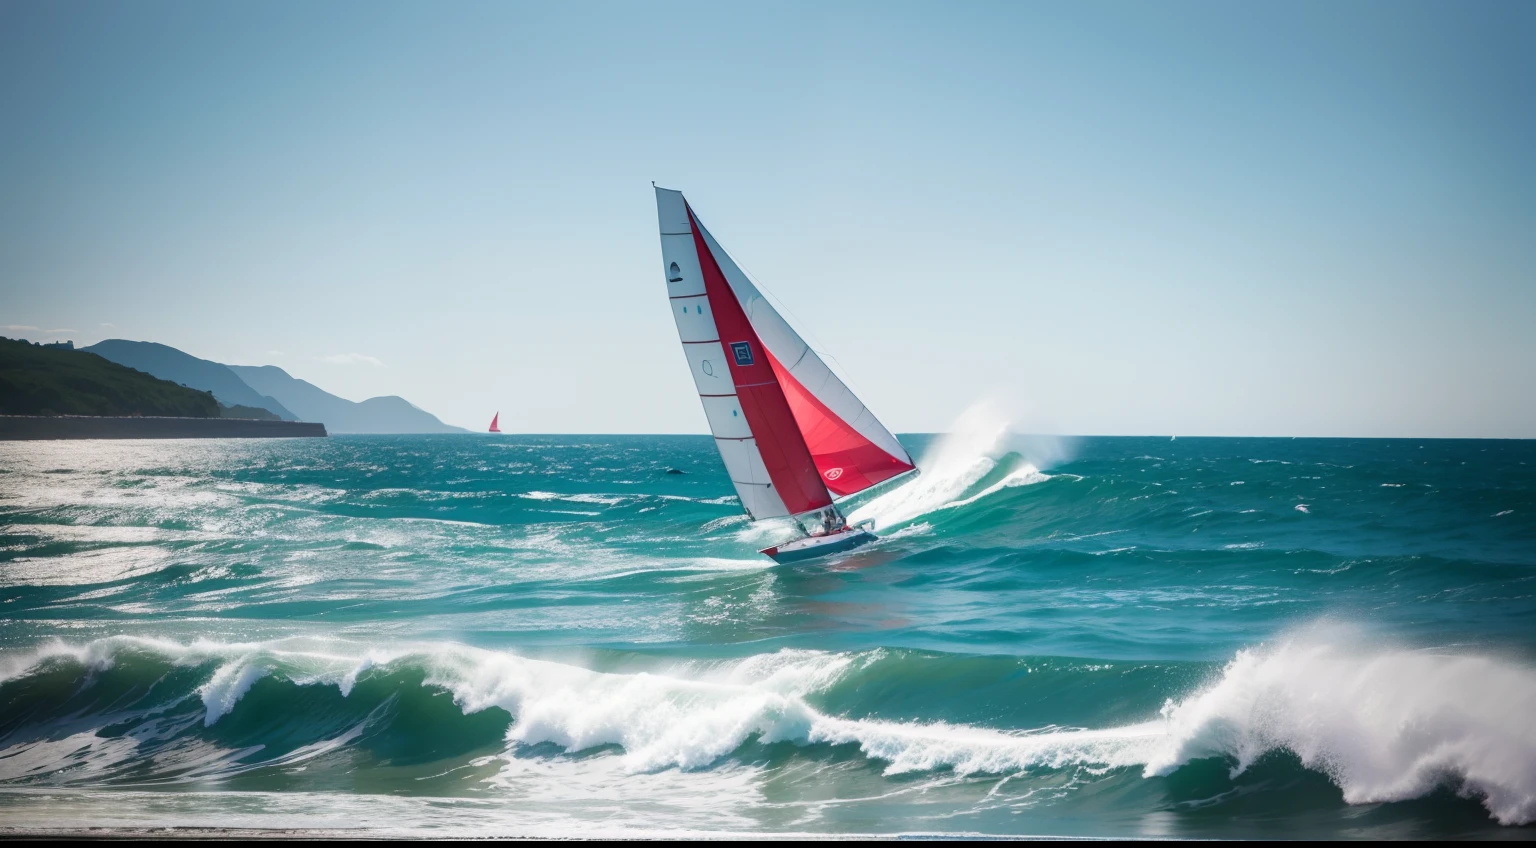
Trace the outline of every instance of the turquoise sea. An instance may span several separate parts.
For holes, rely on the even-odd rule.
[[[0,828],[108,827],[361,828],[418,835],[877,834],[939,833],[1170,837],[1535,837],[1536,823],[1536,441],[1022,438],[974,428],[947,437],[903,436],[924,473],[908,485],[856,498],[853,518],[876,520],[882,541],[832,561],[778,567],[755,552],[788,534],[743,518],[707,436],[344,436],[316,440],[2,443],[0,464]]]

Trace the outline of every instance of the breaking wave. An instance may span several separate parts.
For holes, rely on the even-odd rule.
[[[1235,761],[1233,773],[1238,775],[1267,753],[1282,750],[1295,754],[1306,767],[1327,773],[1351,805],[1418,798],[1446,785],[1481,801],[1502,824],[1526,824],[1536,820],[1536,724],[1529,719],[1536,709],[1536,674],[1528,667],[1485,656],[1430,653],[1399,649],[1371,649],[1361,633],[1339,626],[1317,626],[1265,649],[1241,651],[1227,666],[1218,682],[1193,696],[1164,707],[1168,739],[1146,763],[1147,775],[1163,775],[1194,759],[1219,755]]]
[[[1042,482],[1051,478],[1015,453],[1001,454],[1009,431],[1008,423],[989,404],[973,405],[957,419],[946,434],[938,439],[918,463],[921,473],[915,478],[870,500],[849,514],[850,523],[873,522],[877,530],[909,521],[940,510],[968,505],[1006,488]]]
[[[115,637],[77,645],[55,642],[0,662],[0,696],[9,707],[0,740],[0,785],[182,781],[315,760],[359,744],[379,747],[380,736],[466,735],[456,743],[434,742],[436,755],[494,746],[508,751],[553,746],[562,755],[610,750],[630,773],[709,769],[750,745],[851,746],[891,774],[945,770],[958,774],[1005,774],[1042,769],[1130,770],[1155,780],[1199,759],[1228,762],[1234,779],[1270,752],[1287,751],[1337,784],[1349,804],[1405,800],[1447,788],[1480,800],[1501,824],[1526,824],[1536,819],[1536,671],[1495,657],[1370,647],[1356,631],[1320,625],[1268,646],[1239,652],[1214,679],[1141,721],[1107,728],[1005,727],[860,714],[859,687],[903,675],[920,678],[934,659],[883,650],[837,653],[790,649],[738,659],[607,670],[444,642],[377,648],[336,640],[293,639],[245,644]],[[447,713],[433,693],[452,698]],[[243,714],[242,704],[259,696],[261,702]]]

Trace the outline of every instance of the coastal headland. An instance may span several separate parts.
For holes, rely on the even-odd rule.
[[[100,416],[36,416],[0,415],[0,440],[125,439],[244,438],[327,437],[324,423],[272,420],[221,418]]]

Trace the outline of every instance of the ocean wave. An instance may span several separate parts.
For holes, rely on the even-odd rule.
[[[849,515],[850,523],[872,522],[877,530],[914,520],[937,511],[967,506],[1005,489],[1042,482],[1052,478],[1014,453],[995,458],[1008,434],[1008,424],[986,405],[979,405],[968,410],[957,420],[948,433],[937,441],[919,463],[920,475],[862,505]]]
[[[58,686],[76,696],[93,685],[138,693],[137,719],[126,719],[121,695],[99,719],[118,728],[108,734],[81,729],[86,711],[76,708],[49,718],[72,728],[68,734],[19,731],[13,720],[0,745],[0,783],[99,779],[107,767],[79,769],[82,750],[119,762],[204,762],[242,769],[322,755],[364,737],[400,688],[446,692],[462,718],[496,711],[502,744],[576,752],[612,749],[631,773],[712,768],[749,743],[854,747],[890,775],[940,770],[960,774],[1010,774],[1040,769],[1139,769],[1146,778],[1164,777],[1197,760],[1227,760],[1234,779],[1270,752],[1289,751],[1306,767],[1328,775],[1351,804],[1406,800],[1448,787],[1479,800],[1504,825],[1536,821],[1536,730],[1527,719],[1536,704],[1536,671],[1493,657],[1373,648],[1354,631],[1318,626],[1269,646],[1240,652],[1210,684],[1164,706],[1161,715],[1117,727],[997,728],[971,724],[836,714],[814,704],[833,690],[852,692],[891,662],[912,662],[880,650],[840,653],[788,649],[734,660],[682,662],[617,672],[444,642],[373,647],[335,640],[290,639],[264,643],[176,642],[117,636],[79,645],[55,642],[0,660],[0,681],[10,699],[29,679],[74,668]],[[194,728],[215,729],[241,715],[239,706],[266,680],[299,687],[333,687],[338,698],[354,700],[365,686],[379,687],[317,737],[300,739],[262,759],[260,746],[211,750]],[[281,739],[317,722],[314,715],[266,715],[256,726]],[[148,679],[102,683],[118,663],[132,665]],[[294,697],[268,697],[259,711],[283,710]],[[153,724],[151,731],[121,730],[136,721]],[[182,716],[181,724],[165,725],[164,716]],[[174,755],[178,745],[199,751]]]
[[[1264,649],[1242,651],[1229,663],[1218,682],[1199,693],[1164,707],[1168,737],[1145,767],[1147,775],[1165,775],[1193,760],[1214,755],[1235,759],[1234,774],[1240,774],[1269,751],[1290,751],[1306,766],[1326,773],[1343,791],[1345,801],[1352,804],[1403,800],[1423,796],[1444,785],[1479,799],[1501,824],[1526,824],[1536,821],[1536,727],[1529,719],[1536,710],[1536,675],[1531,668],[1489,657],[1371,647],[1360,633],[1344,627],[1318,626]]]
[[[610,506],[621,504],[629,498],[621,495],[608,495],[588,493],[561,494],[544,491],[531,491],[517,496],[525,499],[539,501],[551,501],[556,500],[573,503],[590,504],[596,504]]]

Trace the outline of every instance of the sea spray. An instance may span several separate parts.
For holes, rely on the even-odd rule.
[[[834,715],[813,703],[833,686],[855,686],[886,662],[886,652],[843,653],[785,650],[733,660],[660,666],[651,671],[615,672],[448,643],[371,647],[330,640],[294,639],[262,644],[177,643],[127,638],[41,649],[4,684],[11,688],[62,659],[81,664],[83,688],[122,657],[136,656],[205,669],[206,682],[196,689],[205,708],[201,726],[213,728],[233,714],[258,681],[271,677],[297,687],[332,686],[348,699],[363,681],[417,675],[424,685],[447,692],[465,715],[500,709],[512,718],[504,738],[513,745],[554,745],[570,753],[616,746],[628,771],[716,768],[748,743],[853,746],[892,774],[946,770],[959,774],[1013,774],[1038,770],[1139,768],[1147,778],[1166,777],[1189,763],[1214,757],[1231,763],[1234,778],[1271,751],[1288,751],[1338,784],[1349,804],[1408,800],[1447,785],[1481,801],[1501,824],[1524,824],[1536,817],[1536,735],[1527,719],[1536,703],[1536,670],[1495,658],[1370,647],[1354,630],[1320,625],[1237,655],[1211,684],[1167,704],[1160,717],[1114,728],[1003,727]],[[338,722],[335,734],[304,744],[266,765],[295,762],[350,745],[381,713],[388,701],[362,705],[366,717]],[[173,763],[187,758],[172,751],[206,745],[190,737],[159,741],[161,759]],[[37,762],[36,743],[9,746],[4,756],[12,765]],[[199,755],[236,772],[256,767],[229,754]],[[280,739],[285,721],[300,727],[314,720],[296,714],[265,719]],[[163,713],[182,696],[168,691],[144,716]],[[0,781],[35,780],[35,776],[0,767]],[[97,756],[123,758],[128,752],[104,741]],[[102,716],[121,725],[125,716],[118,709]],[[100,763],[86,775],[110,772]]]
[[[1481,799],[1498,822],[1527,825],[1536,817],[1536,670],[1485,656],[1449,654],[1376,647],[1358,629],[1320,624],[1285,638],[1274,645],[1240,652],[1228,665],[1218,682],[1198,694],[1167,705],[1168,741],[1146,764],[1147,775],[1164,775],[1195,759],[1217,755],[1233,759],[1238,774],[1270,751],[1291,751],[1307,766],[1327,773],[1351,804],[1418,798],[1444,785]]]
[[[980,402],[969,407],[929,449],[917,463],[921,473],[916,478],[880,495],[857,509],[848,517],[851,524],[873,521],[877,530],[906,522],[960,501],[967,492],[998,465],[997,455],[1008,433],[1008,423],[992,403]],[[1018,469],[1020,482],[1036,469]]]

